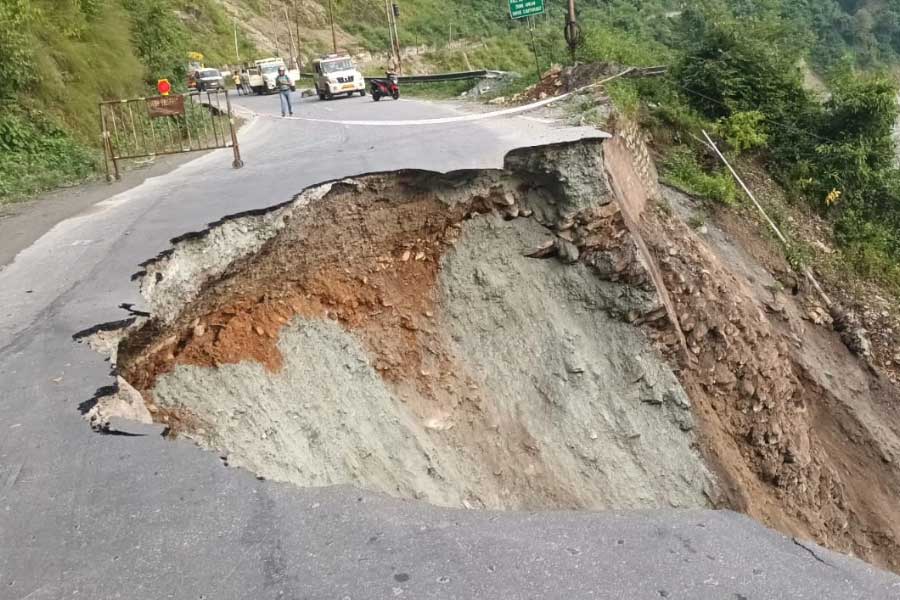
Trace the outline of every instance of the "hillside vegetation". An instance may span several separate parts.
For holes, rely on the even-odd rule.
[[[787,1],[705,2],[680,12],[677,17],[649,21],[637,15],[630,23],[601,15],[581,51],[584,59],[608,59],[627,64],[640,64],[659,57],[672,67],[670,78],[637,83],[619,82],[610,90],[614,98],[651,130],[668,159],[664,171],[669,180],[700,195],[728,202],[736,198],[733,182],[697,138],[703,128],[716,134],[731,154],[766,166],[792,197],[804,201],[833,224],[835,241],[841,246],[840,265],[850,266],[861,275],[900,291],[900,173],[892,130],[898,118],[897,84],[889,69],[895,66],[900,41],[873,27],[870,37],[852,37],[862,32],[842,29],[845,19],[823,25],[821,7]],[[807,61],[819,65],[831,91],[827,98],[806,89],[800,65]],[[883,7],[883,18],[897,22],[896,8]],[[792,258],[802,259],[804,248],[787,248]],[[841,43],[830,44],[837,35]]]
[[[1,0],[0,5],[0,89],[0,202],[90,177],[97,171],[99,138],[97,102],[106,99],[141,95],[160,77],[168,77],[178,85],[183,85],[187,52],[200,48],[214,61],[225,61],[227,49],[233,53],[234,41],[230,22],[217,0]],[[242,50],[252,54],[252,45],[241,35]]]

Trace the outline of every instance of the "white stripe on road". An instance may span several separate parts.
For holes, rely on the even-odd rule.
[[[282,118],[289,120],[296,120],[308,122],[323,123],[353,126],[412,126],[435,125],[460,122],[467,122],[512,115],[533,110],[564,99],[572,93],[546,99],[532,104],[486,113],[472,114],[450,117],[408,120],[349,120],[321,119],[306,117],[291,116]],[[263,114],[259,116],[282,119],[276,115]]]
[[[473,114],[451,117],[411,120],[338,120],[291,116],[287,117],[278,117],[274,115],[262,114],[258,116],[311,122],[355,126],[413,126],[434,125],[461,122],[468,122],[512,115],[530,111],[565,99],[588,89],[593,88],[634,70],[630,68],[614,76],[583,87],[559,96],[547,98],[530,104],[487,113]]]
[[[544,124],[552,124],[557,122],[556,120],[536,117],[523,116],[519,116],[521,119]]]

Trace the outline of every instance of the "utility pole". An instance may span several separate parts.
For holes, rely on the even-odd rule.
[[[294,18],[294,23],[296,35],[297,45],[297,58],[298,68],[302,70],[302,60],[300,54],[301,37],[300,32],[300,25],[299,10],[297,4],[297,0],[293,0]]]
[[[394,31],[394,38],[396,43],[397,59],[399,72],[401,75],[403,71],[402,62],[402,52],[401,43],[399,37],[398,21],[399,19],[399,5],[395,1],[392,6],[392,10]]]
[[[237,17],[234,17],[233,21],[234,35],[234,41],[236,57],[236,61],[239,66],[240,64],[240,59],[238,39],[237,21]]]
[[[542,82],[542,76],[538,54],[536,41],[535,36],[535,20],[533,16],[529,20],[529,27],[532,45],[534,56],[538,82]]]
[[[580,29],[577,23],[575,4],[575,0],[568,0],[568,11],[565,28],[565,36],[571,55],[573,66],[576,61],[576,50],[580,43]]]
[[[272,26],[273,39],[275,47],[276,55],[280,57],[280,51],[278,41],[278,35],[276,25],[275,11],[274,11],[271,0],[269,0],[269,13]]]
[[[391,12],[389,0],[385,0],[385,13],[389,36],[389,53],[391,66],[391,70],[393,70],[393,65],[395,62],[395,50],[393,34],[393,30],[391,22]]]
[[[285,19],[285,23],[288,31],[289,39],[290,62],[294,68],[299,68],[297,64],[293,33],[290,26],[290,22],[287,5],[283,6]]]
[[[336,35],[335,24],[334,11],[333,0],[329,0],[329,10],[330,14],[331,28],[333,44],[333,52],[337,54],[337,48]]]

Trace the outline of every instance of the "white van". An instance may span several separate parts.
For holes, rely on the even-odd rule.
[[[254,67],[249,70],[249,83],[254,92],[258,94],[265,94],[275,92],[275,80],[277,76],[279,68],[287,68],[282,58],[268,58],[254,61]],[[294,84],[290,87],[293,92],[296,88],[296,83],[300,76],[300,72],[296,69],[286,70],[286,73]]]
[[[322,57],[313,62],[316,92],[321,100],[330,99],[337,95],[344,94],[351,96],[357,91],[361,96],[366,96],[366,87],[364,78],[355,66],[349,55],[330,54]]]

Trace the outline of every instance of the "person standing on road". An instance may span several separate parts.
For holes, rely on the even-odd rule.
[[[292,83],[290,77],[286,74],[284,66],[278,68],[278,76],[276,77],[275,84],[280,96],[282,117],[286,117],[286,113],[292,116],[293,114],[290,96]]]
[[[239,96],[243,95],[243,91],[241,77],[239,73],[235,71],[232,78],[235,88]]]

